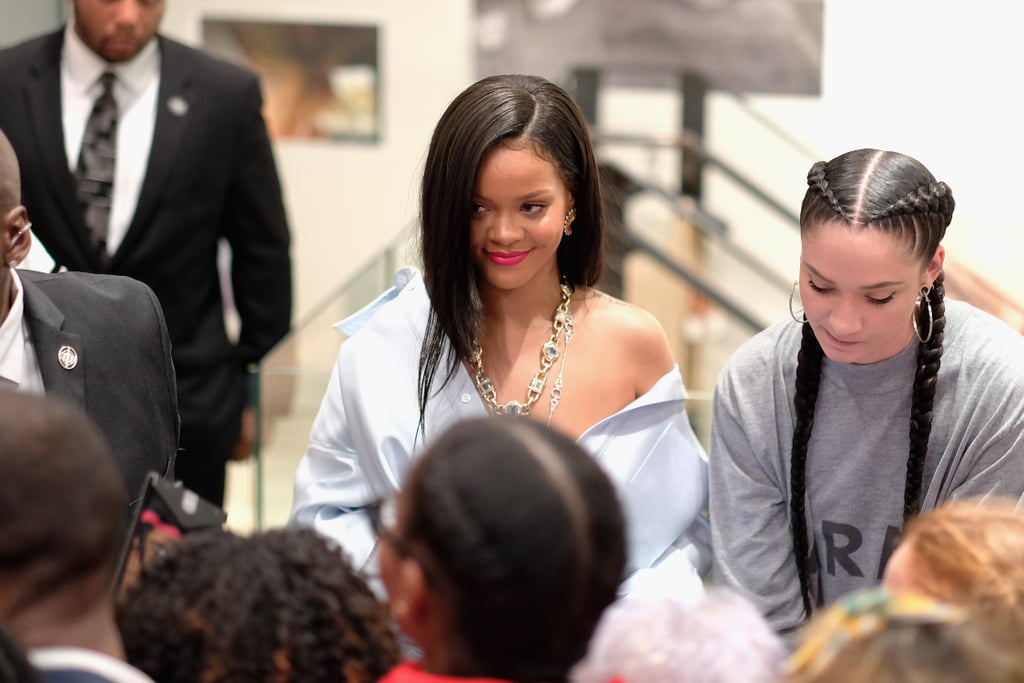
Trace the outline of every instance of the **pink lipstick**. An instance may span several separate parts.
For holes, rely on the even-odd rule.
[[[518,252],[487,252],[488,258],[497,265],[507,267],[516,265],[522,262],[530,252],[526,251],[520,251]]]

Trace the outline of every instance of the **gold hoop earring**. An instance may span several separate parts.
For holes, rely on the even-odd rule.
[[[921,344],[927,344],[931,339],[933,332],[934,321],[932,307],[928,298],[932,287],[927,285],[923,285],[920,290],[920,294],[915,303],[915,307],[912,316],[912,325],[915,335]],[[920,331],[918,323],[918,319],[921,315],[922,311],[922,307],[926,307],[928,314],[928,323],[927,334],[923,336]]]
[[[805,312],[803,308],[798,313],[794,311],[793,305],[798,286],[798,281],[794,281],[792,289],[789,298],[789,311],[793,320],[799,324],[804,324],[806,320]]]
[[[571,226],[576,217],[576,211],[574,207],[569,210],[565,216],[563,223],[562,230],[565,236],[569,236],[572,234],[572,230]]]

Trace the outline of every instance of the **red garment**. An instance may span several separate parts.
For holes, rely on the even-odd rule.
[[[415,662],[404,662],[395,667],[381,679],[379,683],[510,683],[504,679],[484,678],[458,677],[433,674],[422,671]]]

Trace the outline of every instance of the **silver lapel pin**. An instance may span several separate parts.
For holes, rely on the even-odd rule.
[[[189,106],[186,100],[180,96],[176,95],[168,97],[167,104],[168,109],[174,116],[181,117],[183,116],[188,112]]]
[[[66,370],[72,370],[78,365],[78,356],[77,352],[73,347],[66,345],[60,347],[57,354],[58,360],[61,366]]]

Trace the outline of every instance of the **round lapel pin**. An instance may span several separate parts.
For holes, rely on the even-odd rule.
[[[176,117],[182,117],[187,113],[189,106],[186,100],[180,96],[174,95],[168,98],[167,103],[168,110]]]
[[[57,354],[58,360],[62,368],[66,370],[72,370],[77,366],[78,360],[78,355],[76,350],[70,346],[65,345],[60,347]]]

